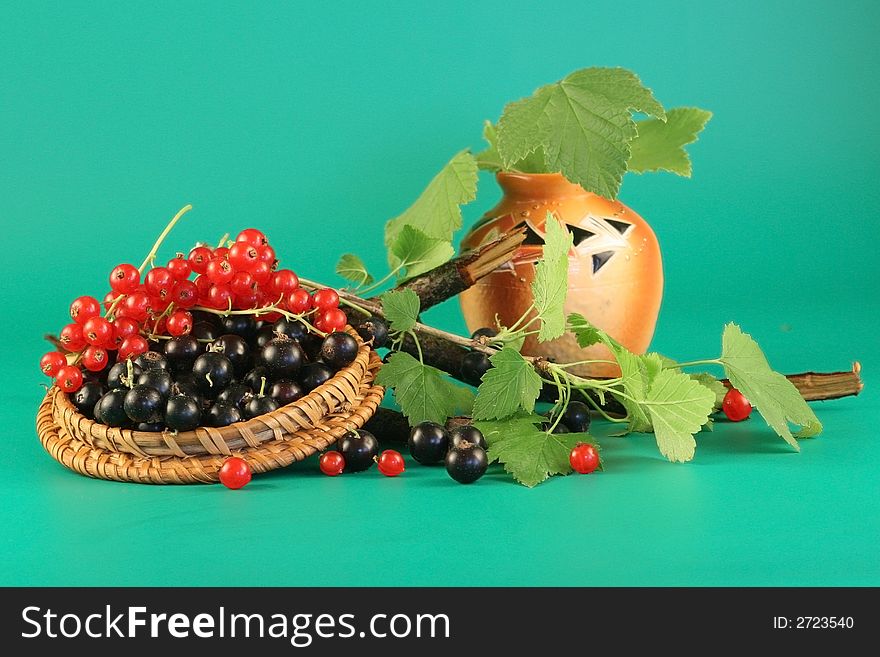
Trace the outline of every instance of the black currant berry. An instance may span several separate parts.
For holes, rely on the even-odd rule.
[[[267,325],[259,328],[251,342],[252,346],[257,352],[269,342],[277,336],[272,325]]]
[[[130,361],[126,360],[115,364],[109,371],[107,381],[108,389],[129,388],[135,384],[135,379],[144,371],[141,367]],[[129,379],[129,363],[131,367],[131,379]]]
[[[589,431],[591,423],[591,415],[589,407],[585,403],[578,401],[570,401],[562,417],[562,421],[569,430],[576,433]]]
[[[471,337],[473,340],[477,340],[482,337],[491,338],[495,337],[499,334],[494,328],[488,327],[484,327],[476,330],[472,333]]]
[[[163,354],[156,351],[148,351],[138,357],[134,362],[144,370],[153,369],[167,369],[168,365],[167,360]]]
[[[376,316],[370,316],[359,324],[357,328],[358,333],[364,342],[370,343],[373,349],[384,347],[387,341],[389,328],[387,323],[382,317]]]
[[[484,436],[477,428],[472,425],[464,425],[453,428],[449,433],[449,449],[457,448],[463,441],[479,447],[485,450],[487,446]]]
[[[343,332],[335,332],[330,334],[323,340],[320,354],[322,359],[329,365],[337,370],[353,362],[358,352],[358,342],[350,335]]]
[[[319,358],[321,349],[323,342],[323,338],[315,333],[307,333],[299,342],[308,360],[315,361]]]
[[[168,398],[165,410],[165,423],[169,429],[180,431],[189,431],[195,429],[201,423],[201,408],[199,402],[192,397],[186,394],[175,394]]]
[[[303,352],[298,342],[285,336],[274,338],[261,349],[258,360],[259,365],[265,366],[269,371],[270,377],[274,380],[285,378],[294,378],[302,365],[304,359]]]
[[[276,321],[272,327],[274,333],[285,335],[293,339],[298,340],[302,339],[308,332],[308,329],[301,321],[289,319],[283,317]]]
[[[243,415],[247,420],[273,411],[279,408],[279,403],[270,397],[261,395],[252,396],[243,409]]]
[[[148,423],[146,422],[142,423],[138,423],[134,428],[138,431],[154,433],[161,432],[165,430],[166,426],[164,422],[160,421],[158,422]]]
[[[480,386],[482,376],[492,367],[489,356],[484,353],[475,351],[471,351],[463,356],[461,364],[461,372],[463,380],[468,383],[475,386]]]
[[[214,352],[209,352],[199,356],[194,362],[192,371],[196,378],[200,390],[207,396],[213,398],[229,385],[234,375],[234,370],[231,360],[222,354]]]
[[[183,372],[191,369],[196,358],[205,351],[203,344],[199,342],[192,334],[188,334],[165,341],[164,349],[164,353],[171,371],[178,372]]]
[[[449,448],[449,434],[443,426],[432,422],[423,422],[412,428],[408,441],[408,445],[410,453],[416,461],[424,465],[436,464],[443,460]]]
[[[553,429],[552,433],[557,434],[564,434],[569,433],[569,430],[562,420]],[[552,419],[545,422],[541,423],[542,430],[546,432],[550,430],[556,420]]]
[[[242,379],[242,383],[251,388],[252,391],[259,391],[262,385],[263,379],[269,381],[270,375],[268,368],[262,366],[258,366],[246,374]]]
[[[136,423],[145,422],[157,422],[161,419],[164,403],[164,398],[158,390],[146,385],[136,385],[124,395],[124,410],[129,419]]]
[[[220,323],[221,328],[225,334],[233,334],[241,337],[248,341],[252,340],[257,331],[256,320],[250,315],[231,315],[221,318]]]
[[[200,321],[197,321],[194,316],[194,323],[190,333],[195,338],[200,341],[212,341],[218,338],[221,334],[221,330],[217,324]]]
[[[136,385],[145,385],[154,388],[162,395],[163,399],[167,399],[171,392],[173,381],[172,377],[169,372],[162,370],[146,370],[137,377],[135,381]]]
[[[233,334],[227,334],[220,337],[210,344],[209,350],[224,354],[232,363],[237,376],[243,376],[251,367],[250,347],[243,337]]]
[[[316,362],[318,363],[310,363],[304,366],[300,374],[299,380],[307,394],[333,377],[334,372],[329,366],[324,363]]]
[[[103,395],[96,404],[93,415],[97,422],[113,427],[120,427],[127,426],[130,422],[129,418],[125,411],[124,404],[125,398],[129,390],[125,388],[119,388],[111,390]]]
[[[346,432],[337,442],[337,449],[342,453],[345,463],[344,473],[364,471],[374,464],[374,458],[378,456],[379,445],[374,435],[364,430]]]
[[[277,380],[269,389],[268,395],[277,401],[281,407],[286,405],[304,396],[305,392],[302,386],[297,382],[285,379]]]
[[[456,481],[463,484],[470,484],[481,478],[488,468],[488,458],[485,449],[463,440],[458,447],[451,448],[445,457],[445,463],[448,474]]]
[[[221,427],[228,426],[243,419],[241,411],[238,407],[230,403],[218,401],[210,407],[204,416],[205,424],[212,427]]]
[[[233,382],[219,393],[216,399],[217,403],[228,403],[240,408],[243,406],[248,396],[253,395],[253,388],[245,383],[237,382]]]
[[[90,419],[94,419],[94,412],[95,406],[105,392],[104,388],[100,382],[96,381],[89,381],[83,383],[80,389],[70,395],[71,401],[81,414]]]

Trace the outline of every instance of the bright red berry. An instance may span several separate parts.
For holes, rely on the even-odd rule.
[[[110,271],[109,283],[112,290],[120,294],[127,294],[136,290],[140,282],[140,273],[134,265],[130,264],[119,264]]]
[[[230,457],[226,459],[219,472],[219,478],[221,483],[229,489],[237,489],[241,488],[251,481],[251,471],[247,462],[240,458],[236,457]]]
[[[255,265],[251,271],[251,273],[256,283],[261,286],[265,286],[270,281],[272,274],[272,270],[270,266],[264,262],[260,261]],[[278,297],[276,294],[272,300],[273,302],[277,301]]]
[[[88,296],[80,296],[71,303],[70,310],[70,316],[77,324],[84,324],[86,320],[99,315],[101,310],[100,303],[94,297]]]
[[[146,292],[138,290],[127,296],[121,303],[117,311],[117,315],[130,317],[136,321],[140,322],[146,319],[148,315],[150,307],[150,299]]]
[[[297,288],[287,295],[286,300],[287,309],[292,313],[297,314],[302,314],[308,311],[312,306],[312,298],[307,291],[301,288]]]
[[[272,247],[267,244],[261,247],[258,247],[260,260],[268,265],[270,269],[274,268],[276,261],[276,255],[275,251]]]
[[[82,330],[82,326],[76,323],[72,323],[65,326],[60,333],[59,340],[64,348],[71,352],[78,352],[82,350],[86,343]]]
[[[273,273],[269,283],[269,289],[277,295],[283,294],[286,295],[299,287],[299,280],[297,276],[292,270],[287,269],[283,269]]]
[[[330,288],[323,288],[316,291],[313,296],[313,303],[314,307],[324,310],[335,308],[337,308],[339,304],[339,297],[337,292]]]
[[[244,242],[235,242],[229,249],[228,259],[233,268],[237,271],[253,272],[259,262],[261,262],[259,248]]]
[[[345,466],[344,456],[339,451],[329,451],[323,453],[319,459],[319,465],[320,469],[325,475],[332,476],[336,476],[342,473]]]
[[[734,422],[739,422],[748,418],[752,410],[751,404],[741,392],[735,388],[731,388],[725,395],[722,404],[722,409],[727,418]]]
[[[193,281],[187,280],[182,280],[177,282],[172,291],[171,299],[173,303],[182,308],[190,308],[196,305],[198,301],[199,293],[197,286]]]
[[[330,308],[319,312],[317,321],[320,325],[318,328],[325,332],[330,333],[343,330],[347,324],[347,316],[340,308]]]
[[[249,296],[256,293],[256,288],[257,286],[251,274],[247,272],[236,272],[229,283],[230,288],[235,296]]]
[[[182,281],[188,279],[192,271],[191,265],[187,258],[186,259],[182,253],[178,253],[175,258],[168,261],[165,267],[169,270],[176,281]]]
[[[191,314],[184,310],[176,310],[168,316],[166,324],[166,329],[169,335],[176,337],[188,334],[192,330],[193,318]]]
[[[96,346],[101,346],[109,342],[113,336],[113,327],[105,318],[98,316],[93,316],[86,320],[83,325],[83,336],[88,344]]]
[[[209,307],[221,310],[229,309],[232,298],[232,293],[228,285],[213,285],[209,290],[207,296],[207,300]]]
[[[241,231],[237,236],[235,242],[243,242],[252,246],[261,246],[269,244],[264,232],[254,228],[249,228]]]
[[[217,284],[229,284],[235,275],[235,273],[229,261],[225,259],[213,259],[208,265],[205,274],[212,283]]]
[[[164,267],[156,267],[147,272],[144,280],[145,290],[149,296],[161,299],[169,299],[171,294],[172,289],[176,281],[170,270]]]
[[[228,256],[229,248],[222,246],[215,249],[212,254],[212,260],[226,259]]]
[[[103,300],[103,306],[105,310],[109,312],[110,309],[113,304],[119,297],[123,296],[122,294],[114,291],[109,291],[105,296]]]
[[[123,361],[130,358],[135,358],[140,355],[149,351],[149,345],[147,340],[141,335],[132,335],[125,338],[120,345],[118,349],[118,360]]]
[[[82,363],[85,368],[93,372],[98,372],[102,370],[106,367],[108,360],[108,354],[105,348],[89,345],[82,351]]]
[[[570,452],[569,457],[569,461],[572,468],[577,472],[581,474],[589,474],[596,470],[600,464],[600,460],[598,452],[594,445],[587,443],[578,443]]]
[[[116,336],[123,339],[131,335],[136,335],[139,331],[139,325],[133,318],[123,316],[115,318],[112,323],[115,331]]]
[[[46,376],[53,377],[56,375],[61,368],[67,365],[67,359],[63,353],[56,351],[51,351],[43,355],[40,360],[40,366],[41,370]]]
[[[204,274],[211,259],[213,251],[209,247],[203,246],[196,246],[189,252],[188,259],[192,270],[198,274]]]
[[[390,477],[394,477],[399,475],[405,471],[405,463],[402,455],[398,452],[394,450],[384,450],[379,456],[377,460],[378,468],[383,475]]]
[[[81,387],[83,380],[82,372],[78,367],[70,365],[66,365],[59,369],[56,378],[56,383],[61,390],[67,393],[73,393]]]

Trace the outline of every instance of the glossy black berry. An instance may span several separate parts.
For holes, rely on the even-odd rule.
[[[244,338],[235,334],[227,334],[220,337],[210,344],[209,350],[224,354],[232,362],[236,375],[241,376],[245,374],[251,367],[250,347]]]
[[[488,327],[484,327],[476,330],[472,333],[471,337],[474,341],[482,337],[492,338],[497,336],[498,332],[494,328]]]
[[[317,360],[320,355],[320,351],[323,343],[323,338],[315,333],[309,333],[299,341],[299,342],[308,360],[313,361]]]
[[[280,406],[286,405],[304,396],[305,392],[301,384],[291,380],[285,379],[281,379],[272,384],[271,388],[269,388],[267,394],[278,402]]]
[[[190,370],[196,358],[205,351],[204,345],[197,340],[191,333],[183,336],[175,337],[164,342],[164,353],[171,371],[178,372],[184,372]]]
[[[136,385],[143,385],[151,387],[155,389],[162,395],[163,399],[167,399],[171,392],[173,381],[171,374],[164,370],[146,370],[139,375],[135,381]]]
[[[358,351],[358,344],[354,337],[344,332],[334,332],[325,337],[322,343],[321,350],[321,357],[327,364],[336,369],[339,369],[352,363],[357,355]]]
[[[387,323],[382,317],[374,316],[370,316],[359,324],[357,328],[358,333],[364,342],[370,343],[373,349],[384,347],[387,342],[389,328]]]
[[[180,431],[189,431],[194,429],[201,424],[201,408],[199,402],[191,396],[182,393],[180,394],[175,394],[168,398],[165,410],[165,423],[169,429]]]
[[[240,408],[244,405],[248,396],[254,394],[253,387],[241,382],[233,382],[222,391],[218,395],[216,399],[217,403],[229,403]]]
[[[252,345],[257,352],[269,342],[277,336],[272,325],[267,325],[259,328],[251,342]]]
[[[337,442],[337,448],[343,455],[345,462],[345,467],[343,471],[347,473],[363,471],[371,467],[374,462],[374,458],[378,456],[379,445],[374,435],[364,430],[348,431]]]
[[[125,410],[124,405],[125,398],[129,390],[124,388],[119,388],[111,390],[103,395],[96,404],[93,415],[96,421],[111,427],[121,427],[126,426],[131,423]]]
[[[464,425],[453,428],[449,433],[449,448],[452,449],[457,447],[462,443],[466,441],[473,445],[478,446],[485,450],[487,446],[484,436],[477,428],[472,425]]]
[[[248,341],[253,339],[257,331],[257,326],[256,321],[252,315],[229,315],[220,319],[220,326],[224,333],[237,335]]]
[[[161,432],[165,431],[167,427],[163,421],[148,423],[149,422],[139,423],[133,428],[137,431],[154,433]]]
[[[144,371],[141,367],[130,361],[122,361],[114,365],[108,373],[107,382],[108,389],[129,388],[135,384],[135,379]],[[131,367],[132,378],[129,380],[129,363]]]
[[[308,328],[301,322],[297,320],[289,319],[282,317],[276,321],[272,327],[274,333],[285,335],[296,340],[301,340],[308,332]]]
[[[136,358],[134,362],[144,370],[153,369],[167,369],[168,365],[168,361],[163,354],[156,351],[148,351]]]
[[[306,393],[310,392],[333,377],[334,372],[327,364],[318,362],[305,365],[301,371],[299,380]]]
[[[268,368],[262,366],[258,366],[251,370],[243,377],[242,382],[256,392],[258,392],[264,384],[263,381],[265,378],[266,385],[269,385],[270,374]]]
[[[553,428],[552,433],[557,434],[565,434],[570,432],[567,426],[561,421],[553,427],[555,420],[551,419],[546,422],[541,423],[541,429],[546,432],[550,430],[552,426]]]
[[[257,395],[251,397],[249,401],[245,404],[243,411],[244,418],[249,419],[271,412],[279,408],[279,403],[270,397]]]
[[[591,424],[591,415],[589,407],[585,403],[578,401],[571,401],[563,414],[562,421],[571,432],[588,432]]]
[[[210,407],[204,416],[204,421],[207,426],[214,427],[221,427],[228,426],[243,419],[241,410],[236,406],[227,402],[221,402],[219,401]]]
[[[408,441],[409,451],[415,460],[424,465],[436,464],[443,460],[449,448],[449,434],[443,426],[432,422],[423,422],[412,428]]]
[[[195,376],[200,390],[209,398],[213,398],[229,385],[234,376],[234,369],[230,360],[221,353],[209,352],[199,356],[194,362],[192,371]]]
[[[189,335],[191,335],[204,343],[204,341],[212,341],[216,339],[222,334],[220,328],[217,324],[201,321],[197,321],[194,316],[194,323]]]
[[[461,372],[463,380],[468,383],[475,386],[479,386],[483,375],[492,367],[489,356],[484,353],[475,351],[471,351],[463,356],[461,364]]]
[[[258,360],[259,364],[267,368],[272,379],[294,378],[301,367],[304,359],[302,350],[298,342],[285,336],[274,338],[261,349]]]
[[[81,414],[90,419],[94,419],[94,412],[95,406],[105,392],[104,388],[100,382],[96,381],[88,381],[83,383],[80,389],[70,395],[70,399],[73,404]]]
[[[124,395],[124,410],[130,420],[137,423],[144,422],[152,423],[161,420],[165,400],[158,390],[146,385],[136,385]]]
[[[445,463],[448,474],[459,483],[468,484],[475,482],[483,476],[488,466],[488,458],[485,449],[465,441],[457,447],[451,448],[445,457]]]

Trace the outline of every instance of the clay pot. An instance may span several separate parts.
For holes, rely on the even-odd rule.
[[[498,205],[487,213],[464,238],[461,248],[469,249],[507,232],[524,227],[528,230],[525,242],[518,250],[510,267],[494,272],[460,295],[464,317],[470,331],[496,324],[496,315],[503,326],[511,326],[533,303],[530,287],[535,271],[535,263],[540,257],[548,211],[565,223],[574,236],[574,245],[569,257],[569,277],[565,313],[578,312],[636,353],[644,353],[650,343],[661,303],[663,280],[661,257],[657,239],[648,224],[637,214],[623,204],[586,191],[558,174],[499,173],[496,177],[504,195]],[[572,335],[566,334],[562,338],[539,344],[533,335],[526,340],[522,353],[551,358],[556,362],[573,362],[590,359],[607,360],[612,356],[603,345],[580,349]],[[620,371],[614,363],[592,363],[572,370],[583,376],[618,376]]]

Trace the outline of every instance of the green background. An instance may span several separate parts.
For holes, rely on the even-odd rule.
[[[5,251],[0,261],[4,318],[2,361],[3,470],[0,479],[0,583],[30,585],[879,585],[878,402],[878,164],[880,129],[870,113],[880,104],[880,51],[874,46],[880,14],[874,2],[600,3],[507,2],[380,3],[220,3],[156,3],[134,10],[120,3],[4,3],[0,13],[0,206]],[[685,466],[666,463],[648,435],[604,439],[605,474],[557,478],[530,491],[494,471],[472,487],[458,486],[441,470],[414,466],[392,481],[376,472],[333,479],[319,475],[315,460],[263,477],[236,494],[217,486],[151,487],[89,480],[66,471],[42,452],[32,424],[42,390],[37,360],[47,347],[39,337],[64,325],[68,302],[84,292],[102,296],[111,266],[141,259],[171,214],[188,201],[196,207],[175,232],[165,253],[254,224],[268,232],[284,263],[311,278],[331,282],[337,254],[356,250],[375,271],[383,268],[382,224],[405,208],[446,160],[462,147],[479,147],[482,120],[497,117],[505,103],[587,65],[622,65],[636,71],[667,107],[693,103],[716,114],[693,153],[695,176],[690,180],[664,175],[626,178],[621,198],[651,222],[664,248],[667,283],[654,348],[684,359],[717,355],[722,324],[735,319],[758,339],[779,371],[847,369],[855,358],[864,364],[864,394],[817,407],[826,432],[794,453],[757,418],[700,435],[696,459]],[[478,200],[464,212],[467,226],[496,201],[495,181],[483,175]],[[464,328],[454,301],[429,312],[429,320],[452,330]]]

